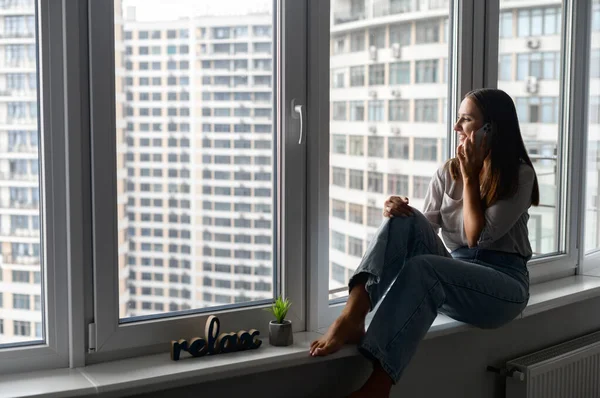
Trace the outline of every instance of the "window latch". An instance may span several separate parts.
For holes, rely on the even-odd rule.
[[[296,104],[296,99],[292,99],[291,103],[292,107],[292,118],[295,119],[299,118],[300,127],[299,132],[299,137],[298,144],[302,144],[303,136],[303,108],[301,104]]]

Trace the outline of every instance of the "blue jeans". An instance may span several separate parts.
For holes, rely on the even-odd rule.
[[[529,276],[526,265],[527,259],[519,255],[495,251],[464,247],[456,250],[450,254],[423,214],[414,209],[414,215],[407,217],[395,217],[384,221],[367,249],[359,266],[349,282],[350,291],[357,282],[364,284],[371,301],[371,310],[382,300],[358,348],[365,356],[373,360],[377,360],[392,379],[396,383],[439,312],[458,320],[482,328],[497,328],[513,320],[525,307],[529,298]]]

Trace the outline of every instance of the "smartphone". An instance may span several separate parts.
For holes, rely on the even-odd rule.
[[[484,137],[484,135],[487,135],[486,140],[486,149],[490,148],[492,129],[492,127],[490,123],[485,123],[475,134],[475,145],[478,149],[480,147]]]

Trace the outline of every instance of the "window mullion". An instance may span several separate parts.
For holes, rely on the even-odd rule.
[[[64,77],[66,102],[65,117],[67,185],[66,200],[68,219],[68,261],[69,267],[68,290],[69,297],[70,367],[80,367],[85,365],[85,357],[87,329],[85,322],[85,302],[93,299],[90,289],[86,289],[86,268],[91,268],[90,250],[91,246],[90,181],[88,157],[84,155],[90,152],[85,148],[89,146],[89,133],[87,83],[88,76],[87,63],[87,2],[64,2],[64,31],[65,54]]]
[[[330,0],[308,0],[308,23],[310,27],[308,34],[308,77],[307,81],[309,113],[307,128],[314,133],[307,136],[307,171],[308,175],[307,194],[307,244],[308,276],[307,303],[308,309],[307,330],[316,330],[328,324],[331,319],[329,308],[329,273],[327,265],[329,261],[329,156],[330,149],[329,138],[329,75],[330,41],[322,38],[329,37],[330,25]]]

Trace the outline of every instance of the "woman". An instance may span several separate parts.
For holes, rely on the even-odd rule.
[[[339,350],[345,343],[358,343],[359,351],[374,362],[374,372],[360,390],[351,397],[388,397],[392,386],[397,381],[439,312],[481,328],[495,328],[510,322],[523,310],[529,299],[529,276],[526,265],[532,254],[527,228],[528,208],[539,203],[539,192],[536,175],[523,142],[513,101],[505,92],[495,89],[479,89],[468,93],[462,102],[454,129],[458,134],[457,157],[448,161],[433,177],[426,195],[423,214],[412,208],[406,198],[393,196],[386,200],[383,215],[387,217],[369,246],[357,270],[349,282],[349,297],[343,312],[323,337],[310,345],[311,356],[324,356]],[[490,123],[493,131],[476,147],[475,133],[486,123]],[[366,314],[381,301],[366,334],[364,328]],[[449,253],[437,234],[440,228]]]

